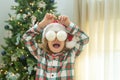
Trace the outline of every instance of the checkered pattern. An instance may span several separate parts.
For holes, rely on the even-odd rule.
[[[25,43],[27,47],[33,56],[37,59],[38,63],[37,62],[36,78],[35,80],[73,80],[74,72],[74,66],[75,58],[79,55],[82,50],[83,46],[87,43],[88,43],[89,38],[88,37],[84,32],[80,31],[78,27],[74,25],[72,25],[66,28],[67,32],[77,37],[77,39],[76,37],[77,42],[76,46],[68,51],[54,54],[51,55],[45,52],[41,49],[39,48],[37,44],[34,40],[34,37],[39,34],[43,30],[37,27],[39,26],[36,25],[30,29],[23,35],[23,39],[25,40]]]

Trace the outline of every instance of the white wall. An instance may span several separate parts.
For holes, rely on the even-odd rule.
[[[72,21],[73,19],[73,0],[56,0],[58,8],[57,9],[58,13],[61,13],[61,15],[67,15]]]

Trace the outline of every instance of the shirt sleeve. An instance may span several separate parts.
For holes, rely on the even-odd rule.
[[[23,36],[23,40],[24,40],[26,46],[32,55],[33,55],[37,60],[39,56],[38,55],[38,45],[35,41],[34,39],[36,35],[41,34],[39,33],[43,30],[37,27],[39,26],[36,24],[34,26],[27,31],[26,32]]]
[[[69,26],[67,28],[67,32],[74,36],[76,38],[74,38],[76,42],[76,43],[73,49],[74,52],[72,53],[75,53],[75,56],[79,56],[79,55],[83,49],[83,48],[89,41],[89,37],[81,30],[80,30],[78,26],[71,22]]]

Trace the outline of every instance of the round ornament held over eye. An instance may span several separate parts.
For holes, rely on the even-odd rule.
[[[47,37],[45,38],[49,41],[51,41],[55,40],[56,37],[56,33],[53,31],[48,31],[45,36]]]
[[[57,39],[60,41],[65,41],[67,38],[67,33],[64,31],[62,30],[58,32],[57,35]]]

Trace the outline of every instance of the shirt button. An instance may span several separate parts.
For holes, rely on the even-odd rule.
[[[55,76],[54,72],[53,74],[52,72],[51,77],[54,78]]]
[[[52,78],[54,76],[52,73]]]
[[[53,59],[56,60],[56,58]]]

